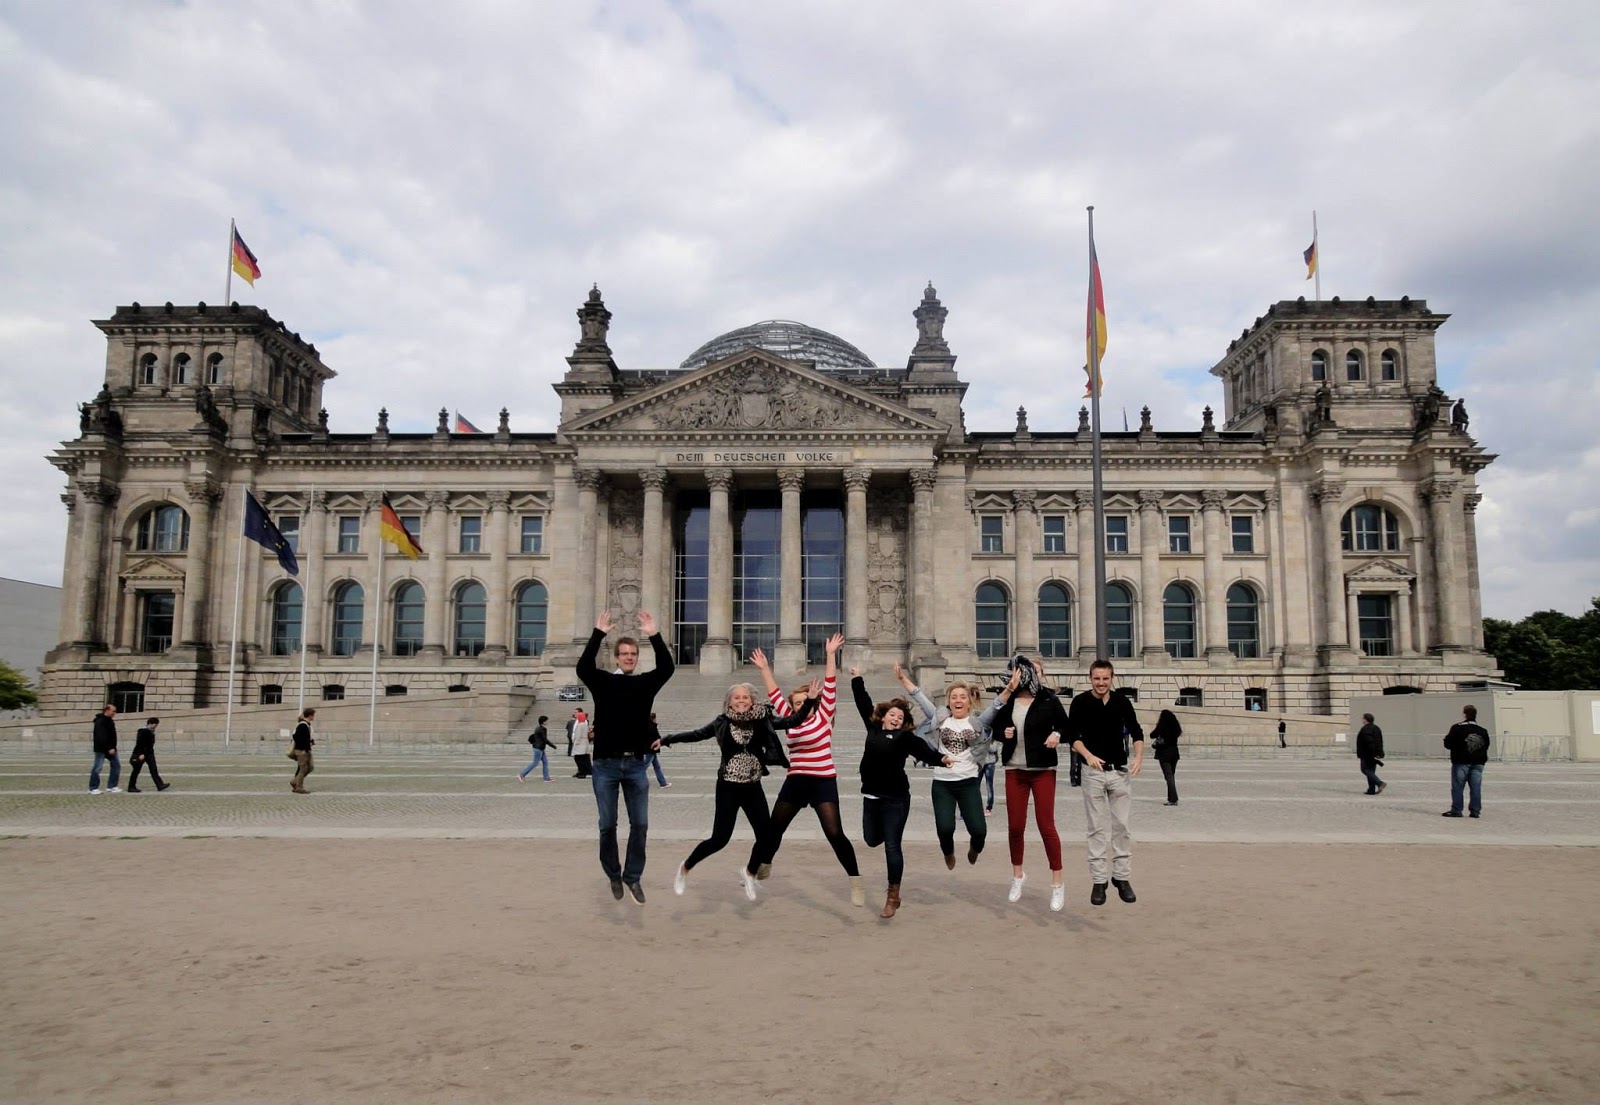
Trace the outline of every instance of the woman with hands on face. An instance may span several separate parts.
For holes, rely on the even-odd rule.
[[[1009,846],[1013,872],[1008,901],[1019,901],[1026,878],[1023,866],[1025,825],[1030,798],[1052,876],[1050,908],[1059,912],[1065,905],[1060,839],[1055,824],[1057,748],[1071,730],[1068,715],[1058,697],[1041,683],[1039,665],[1019,653],[1007,663],[1015,687],[1010,700],[998,712],[993,723],[995,730],[1003,734],[1000,759],[1004,763]]]

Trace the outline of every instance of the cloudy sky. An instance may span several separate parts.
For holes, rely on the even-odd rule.
[[[385,405],[394,430],[430,430],[442,405],[489,427],[505,405],[517,431],[555,428],[554,382],[577,336],[574,311],[595,282],[614,313],[611,343],[622,368],[671,368],[708,337],[765,318],[795,318],[843,336],[881,364],[903,364],[916,337],[911,312],[930,278],[951,313],[945,331],[967,380],[969,428],[1007,430],[1024,402],[1034,430],[1076,426],[1078,377],[1041,392],[1036,379],[1081,365],[1087,204],[1094,204],[1112,338],[1106,365],[1108,420],[1149,403],[1158,429],[1194,429],[1221,392],[1206,370],[1269,303],[1309,292],[1300,258],[1318,210],[1325,296],[1420,297],[1453,317],[1438,334],[1442,387],[1467,399],[1475,436],[1500,458],[1484,475],[1479,528],[1486,614],[1508,618],[1551,607],[1577,613],[1600,591],[1600,218],[1600,9],[1590,0],[1511,4],[1347,0],[1339,4],[883,0],[593,2],[278,0],[272,3],[0,0],[0,482],[0,576],[59,583],[64,531],[63,478],[42,458],[76,431],[75,406],[101,385],[104,340],[89,322],[126,303],[222,301],[230,216],[261,261],[263,279],[233,291],[298,330],[340,375],[325,393],[334,432],[368,431]]]

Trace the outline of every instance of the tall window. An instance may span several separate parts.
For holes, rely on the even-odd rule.
[[[542,553],[543,524],[543,516],[525,516],[520,519],[520,552],[526,554],[537,554]]]
[[[222,353],[212,353],[207,360],[207,383],[212,386],[223,384],[222,373],[224,359]]]
[[[1396,381],[1398,377],[1397,357],[1395,351],[1391,349],[1387,349],[1382,352],[1380,360],[1380,377],[1382,381]]]
[[[1003,518],[998,515],[982,515],[980,519],[980,552],[987,553],[1000,553],[1004,552],[1003,529]]]
[[[339,515],[338,520],[338,552],[343,553],[358,553],[360,549],[360,517],[350,515]]]
[[[1395,655],[1391,596],[1386,594],[1371,595],[1363,594],[1357,597],[1360,646],[1366,656],[1386,657]]]
[[[781,511],[774,497],[759,492],[745,496],[746,507],[734,517],[733,641],[736,657],[745,658],[756,648],[761,648],[770,656],[776,648],[779,618],[781,578]]]
[[[299,553],[300,516],[296,514],[284,514],[278,516],[277,523],[280,532],[286,540],[292,551]]]
[[[401,584],[394,593],[392,650],[395,656],[413,656],[419,653],[423,645],[425,610],[425,590],[417,581],[408,581]]]
[[[340,584],[335,590],[333,605],[333,654],[339,656],[351,656],[358,650],[362,642],[362,628],[364,612],[364,591],[360,584],[352,581]]]
[[[1186,554],[1191,552],[1191,519],[1187,516],[1173,516],[1168,518],[1169,552],[1177,554]]]
[[[187,513],[177,506],[167,505],[156,507],[148,512],[140,519],[136,536],[136,547],[139,551],[162,552],[178,552],[187,550],[189,534],[189,519]]]
[[[975,605],[976,623],[976,648],[978,657],[989,659],[1005,658],[1009,652],[1009,619],[1008,600],[1005,590],[997,583],[987,582],[977,588]]]
[[[195,382],[192,376],[192,364],[190,356],[186,353],[178,353],[173,360],[173,374],[175,383],[181,385],[189,385]]]
[[[143,385],[155,385],[157,381],[157,370],[158,360],[155,354],[147,353],[140,359],[139,382]]]
[[[141,596],[140,609],[139,651],[146,653],[163,653],[172,645],[175,609],[175,595],[171,592],[146,592]]]
[[[1254,553],[1253,530],[1254,517],[1247,515],[1233,515],[1231,521],[1232,552],[1237,553]]]
[[[481,544],[482,522],[481,516],[462,516],[459,521],[459,553],[477,553],[481,551]]]
[[[1326,353],[1320,349],[1312,352],[1310,365],[1311,379],[1318,382],[1325,381],[1327,377],[1328,358]]]
[[[1114,515],[1105,517],[1106,552],[1111,554],[1118,553],[1127,553],[1129,549],[1129,518],[1124,515]]]
[[[1361,353],[1355,350],[1350,350],[1347,354],[1345,359],[1346,369],[1346,376],[1348,381],[1360,381],[1363,377],[1363,359]]]
[[[486,594],[484,586],[476,582],[469,582],[460,586],[456,592],[455,611],[454,654],[458,656],[477,656],[482,652],[485,641],[486,615]]]
[[[1353,508],[1345,514],[1341,524],[1342,549],[1347,552],[1395,552],[1400,550],[1400,533],[1398,520],[1393,513],[1382,507],[1371,504],[1362,504]]]
[[[303,593],[299,583],[289,582],[277,588],[273,595],[271,613],[270,654],[276,656],[284,656],[296,653],[301,649],[303,625]]]
[[[1243,583],[1234,583],[1226,591],[1227,613],[1228,646],[1231,653],[1237,658],[1256,658],[1260,656],[1260,641],[1258,600],[1253,589]]]
[[[527,582],[518,589],[515,600],[515,655],[522,657],[536,657],[543,654],[547,637],[548,597],[546,587],[538,582]]]
[[[844,517],[837,492],[803,492],[802,537],[802,628],[808,664],[815,665],[825,662],[825,643],[828,637],[842,630],[844,614],[845,543],[844,538]]]
[[[1054,658],[1066,658],[1072,656],[1070,620],[1071,611],[1069,594],[1063,584],[1048,582],[1041,586],[1038,595],[1038,622],[1040,651],[1042,656]]]
[[[420,548],[422,529],[422,521],[420,515],[400,515],[401,526],[411,538]]]
[[[1197,655],[1196,613],[1194,593],[1183,583],[1172,583],[1166,587],[1163,597],[1164,638],[1167,653],[1173,658],[1191,658]]]
[[[1134,638],[1134,612],[1132,594],[1129,588],[1122,584],[1113,582],[1106,585],[1105,592],[1106,627],[1107,639],[1103,647],[1106,658],[1129,657],[1133,656]]]
[[[674,517],[674,627],[676,638],[676,662],[684,665],[697,663],[700,649],[707,635],[709,580],[709,519],[708,496],[703,493],[686,492],[679,495],[679,508]]]
[[[1044,553],[1063,553],[1067,552],[1066,541],[1066,517],[1062,515],[1044,515],[1042,519],[1043,549]]]

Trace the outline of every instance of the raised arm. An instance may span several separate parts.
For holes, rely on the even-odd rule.
[[[864,723],[870,728],[872,724],[872,718],[875,708],[875,704],[865,688],[863,678],[858,674],[859,668],[852,668],[851,688],[856,705]]]
[[[603,611],[576,665],[575,672],[580,681],[594,691],[594,684],[591,680],[599,674],[596,662],[599,649],[609,631],[610,623],[610,613]]]
[[[639,617],[641,631],[645,633],[652,646],[655,662],[655,668],[650,674],[653,683],[658,689],[665,684],[675,671],[675,662],[670,651],[658,630],[654,615],[648,611],[641,611]]]
[[[787,716],[772,716],[769,720],[775,730],[786,730],[803,724],[819,707],[820,683],[813,679],[808,697],[803,701],[800,708]]]
[[[781,690],[771,670],[770,662],[762,649],[757,648],[752,651],[750,658],[752,665],[756,667],[761,675],[769,699],[775,692],[781,696]]]

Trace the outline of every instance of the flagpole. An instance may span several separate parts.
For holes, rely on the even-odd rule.
[[[1093,516],[1095,551],[1095,654],[1098,659],[1107,659],[1107,618],[1105,606],[1106,582],[1105,539],[1105,515],[1103,491],[1101,436],[1100,425],[1100,395],[1101,389],[1098,320],[1095,316],[1098,269],[1094,243],[1093,205],[1087,207],[1091,271],[1088,305],[1090,324],[1095,328],[1089,341],[1090,366]]]
[[[309,596],[312,582],[308,565],[307,572],[307,580],[301,584],[302,600],[298,710],[304,712],[306,667],[307,635],[306,612],[310,609]],[[307,518],[302,516],[301,534],[305,532]]]
[[[1313,209],[1313,257],[1315,261],[1314,279],[1315,297],[1316,302],[1321,303],[1320,284],[1321,255],[1318,237],[1317,214]]]
[[[379,515],[380,521],[378,537],[378,559],[377,584],[373,602],[372,660],[371,671],[371,692],[369,708],[369,747],[373,746],[375,731],[375,716],[378,688],[378,654],[380,646],[380,633],[381,627],[383,574],[385,555],[382,525],[382,510],[380,505]]]
[[[231,302],[231,281],[233,273],[233,245],[236,235],[236,223],[235,219],[230,219],[230,231],[227,255],[227,269],[225,291],[223,302],[224,307]]]
[[[245,517],[248,489],[243,489],[241,496],[241,510],[237,541],[236,575],[233,602],[229,662],[228,688],[225,727],[225,747],[231,743],[231,722],[234,704],[237,651],[237,636],[244,561],[245,556],[244,541]]]

